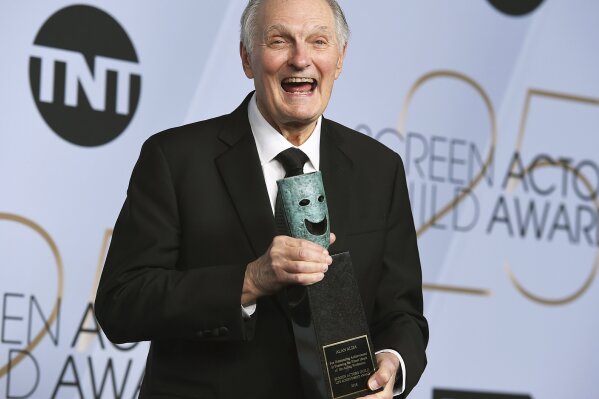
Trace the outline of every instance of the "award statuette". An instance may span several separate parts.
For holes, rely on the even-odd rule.
[[[333,262],[323,280],[310,286],[289,286],[282,295],[291,317],[304,390],[306,397],[317,399],[356,398],[370,393],[366,382],[376,369],[376,360],[357,284],[354,278],[350,254],[346,252],[332,256]],[[320,171],[291,177],[277,181],[278,191],[276,222],[278,233],[309,240],[328,248],[330,233],[328,210]]]

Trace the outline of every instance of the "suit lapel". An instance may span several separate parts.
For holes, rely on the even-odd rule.
[[[275,234],[274,220],[259,158],[247,115],[247,108],[248,102],[251,97],[251,92],[241,105],[230,115],[229,124],[220,134],[219,138],[230,147],[216,159],[216,163],[223,180],[231,197],[248,239],[254,251],[256,257],[261,256],[270,244]]]
[[[343,139],[334,128],[331,122],[323,118],[321,137],[320,158],[320,168],[323,179],[329,212],[331,232],[335,233],[337,237],[336,243],[331,246],[330,252],[335,253],[343,251],[345,246],[345,237],[347,233],[351,197],[350,192],[350,186],[352,170],[352,160],[348,157],[343,140]]]

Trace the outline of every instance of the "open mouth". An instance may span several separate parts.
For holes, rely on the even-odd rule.
[[[285,92],[295,94],[308,94],[314,91],[318,84],[316,80],[312,78],[302,77],[291,77],[282,79],[281,86]]]
[[[312,235],[318,236],[322,235],[326,232],[327,226],[327,218],[325,217],[322,221],[318,222],[312,222],[304,218],[304,222],[307,229]]]

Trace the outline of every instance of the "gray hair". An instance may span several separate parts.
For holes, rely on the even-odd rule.
[[[256,21],[259,9],[264,0],[249,0],[247,5],[242,14],[240,22],[241,27],[240,32],[240,39],[246,49],[251,53],[253,49],[253,40],[257,32],[258,27]],[[336,0],[326,0],[334,14],[336,27],[336,35],[341,49],[345,47],[349,39],[350,31],[348,24],[342,9]]]

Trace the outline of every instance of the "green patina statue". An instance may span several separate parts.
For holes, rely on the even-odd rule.
[[[328,210],[321,172],[316,172],[285,178],[277,181],[279,196],[283,208],[284,224],[286,228],[286,232],[290,237],[305,239],[316,243],[327,249],[329,245],[330,231]]]

